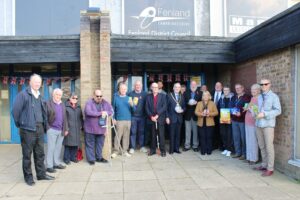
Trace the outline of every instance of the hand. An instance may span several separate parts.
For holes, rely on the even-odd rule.
[[[205,117],[206,116],[206,112],[202,112],[201,115],[201,116]]]
[[[102,118],[104,118],[109,115],[108,114],[106,111],[102,111],[101,114],[102,114]]]
[[[261,119],[265,117],[265,114],[262,112],[260,112],[257,116],[258,119]]]
[[[117,122],[114,118],[113,120],[113,124],[116,125]]]
[[[206,110],[206,115],[209,116],[210,114],[209,110]]]
[[[133,104],[132,98],[129,98],[128,104],[129,103],[132,108]]]
[[[155,116],[151,116],[151,121],[156,122],[157,120]]]
[[[170,124],[170,119],[168,118],[166,118],[166,123],[169,124]]]
[[[66,136],[70,133],[67,131],[66,131],[64,132],[64,136]]]
[[[154,116],[156,120],[160,117],[157,115]]]
[[[236,114],[237,117],[240,117],[241,115],[240,111],[239,113],[238,111]]]

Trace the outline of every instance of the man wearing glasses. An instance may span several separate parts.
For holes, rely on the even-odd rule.
[[[87,160],[90,165],[94,165],[95,162],[106,163],[108,162],[102,156],[102,151],[106,133],[107,135],[105,124],[106,126],[106,118],[112,115],[113,112],[112,107],[107,101],[103,99],[102,93],[100,89],[96,89],[94,92],[93,98],[89,99],[86,103],[84,112],[85,116],[84,126],[85,136],[85,142],[86,154]]]
[[[261,166],[255,168],[256,170],[263,171],[262,176],[270,176],[273,174],[274,166],[274,160],[275,156],[274,151],[274,146],[273,142],[274,138],[274,129],[276,122],[276,117],[281,114],[281,106],[280,101],[278,97],[271,89],[271,84],[270,80],[266,79],[262,79],[260,83],[262,90],[262,94],[258,98],[258,113],[256,116],[257,120],[256,120],[258,144],[261,151],[262,158],[262,162]]]

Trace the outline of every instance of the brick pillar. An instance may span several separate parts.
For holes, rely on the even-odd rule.
[[[111,58],[110,40],[111,32],[110,17],[108,12],[103,11],[101,14],[100,19],[100,34],[99,38],[100,42],[100,53],[99,51],[100,59],[100,73],[99,71],[100,79],[100,85],[102,93],[106,100],[110,102],[111,104],[112,91]],[[103,151],[103,156],[106,160],[110,157],[112,146],[111,134],[111,130],[109,130],[107,135],[105,139]]]
[[[87,99],[91,98],[95,89],[100,88],[104,97],[107,101],[111,102],[111,86],[112,88],[111,79],[111,73],[110,50],[110,18],[108,12],[90,11],[81,11],[80,22],[80,77],[81,81],[80,85],[81,93],[81,105],[83,110]],[[111,146],[111,132],[110,130],[106,137],[105,144],[103,150],[103,158],[108,159]]]

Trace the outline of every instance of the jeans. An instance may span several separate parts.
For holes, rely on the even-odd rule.
[[[246,147],[245,130],[245,123],[241,122],[232,121],[232,130],[234,146],[236,155],[240,156],[243,155],[246,159]]]
[[[130,144],[131,148],[135,149],[136,147],[136,140],[138,134],[139,147],[144,147],[144,140],[145,132],[144,134],[145,128],[145,118],[143,117],[132,117],[131,123],[131,127]]]

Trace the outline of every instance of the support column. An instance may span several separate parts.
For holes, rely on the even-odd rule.
[[[83,111],[86,101],[91,98],[95,89],[100,88],[105,99],[111,103],[111,93],[112,89],[111,78],[110,43],[110,18],[108,12],[101,12],[98,10],[90,10],[86,11],[81,11],[80,22],[80,76],[81,84],[80,82],[81,96],[81,104]],[[103,150],[103,157],[108,160],[110,151],[109,150],[111,147],[111,132],[110,130],[106,137],[105,144]]]

